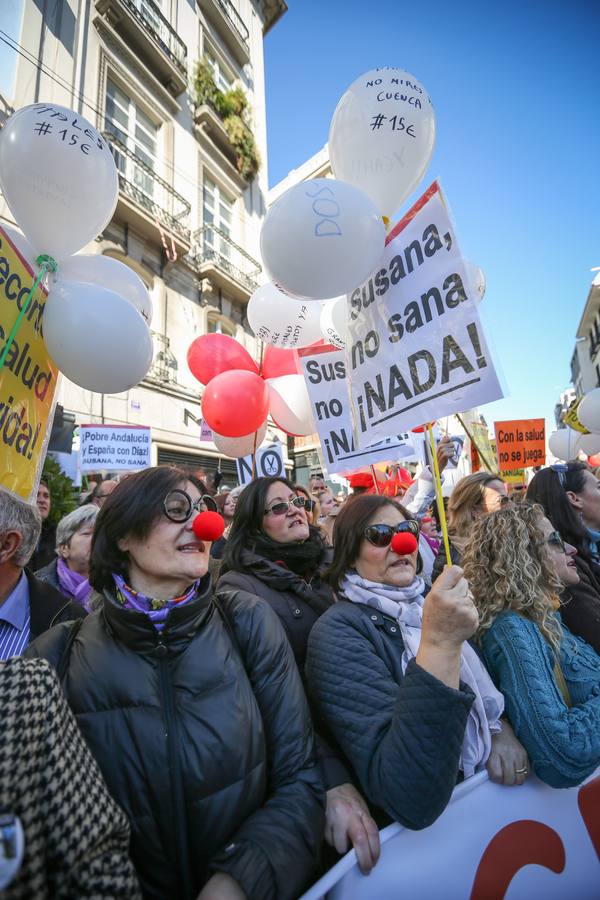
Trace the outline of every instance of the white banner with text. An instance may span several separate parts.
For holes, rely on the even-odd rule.
[[[87,424],[79,426],[80,444],[80,470],[99,472],[103,470],[118,471],[125,470],[134,471],[151,466],[151,432],[149,427],[143,426]]]

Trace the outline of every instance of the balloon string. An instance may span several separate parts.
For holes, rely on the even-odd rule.
[[[258,430],[256,430],[254,434],[254,438],[252,458],[252,480],[254,480],[256,475],[256,456],[257,444]],[[264,356],[264,352],[265,344],[261,341],[260,353],[259,366],[259,376],[262,377],[262,373]]]
[[[37,276],[18,316],[12,328],[4,348],[0,356],[0,370],[4,365],[9,351],[17,333],[26,314],[30,303],[37,289],[47,272],[57,272],[57,263],[51,256],[45,255],[39,255],[36,260],[36,264],[41,267]]]
[[[377,495],[381,494],[380,493],[378,482],[374,466],[372,463],[370,467],[371,468],[372,476],[373,477],[375,490]]]
[[[449,541],[445,511],[443,500],[441,480],[432,425],[428,423],[427,430],[432,458],[432,462],[434,473],[434,480],[439,519],[442,531],[444,547],[446,556],[447,564],[452,566]]]

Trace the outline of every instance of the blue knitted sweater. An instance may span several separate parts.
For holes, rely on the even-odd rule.
[[[563,637],[560,650],[560,664],[570,695],[572,707],[566,705],[554,676],[554,656],[551,648],[536,625],[516,612],[506,612],[499,615],[489,630],[485,631],[482,644],[486,664],[500,691],[504,694],[507,714],[519,739],[527,751],[536,774],[541,780],[556,788],[578,785],[600,765],[600,658],[590,646],[574,635],[563,625]]]

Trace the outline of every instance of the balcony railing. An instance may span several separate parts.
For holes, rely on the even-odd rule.
[[[258,279],[262,270],[260,264],[237,244],[223,231],[213,225],[205,225],[194,234],[192,253],[194,261],[199,268],[205,268],[207,264],[212,264],[245,288],[248,293],[253,293],[258,286]]]
[[[170,349],[170,342],[168,337],[164,334],[153,331],[151,331],[154,347],[154,356],[152,364],[148,372],[145,377],[166,384],[176,384],[177,378],[178,363],[176,358]]]
[[[228,20],[242,42],[248,47],[249,43],[249,31],[242,19],[230,0],[214,0]]]
[[[164,16],[158,6],[151,0],[120,0],[137,19],[144,28],[148,30],[161,47],[163,51],[178,68],[185,77],[187,73],[187,47]]]
[[[148,213],[156,223],[189,243],[189,225],[191,204],[163,179],[155,173],[151,167],[109,132],[105,132],[104,136],[110,145],[118,169],[120,190],[127,197]]]

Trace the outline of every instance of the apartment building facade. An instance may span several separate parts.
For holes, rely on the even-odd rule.
[[[102,235],[84,250],[107,254],[127,264],[139,274],[152,296],[155,355],[151,370],[138,386],[117,396],[89,393],[63,378],[58,400],[77,421],[151,425],[153,463],[176,462],[215,470],[220,455],[211,441],[200,441],[200,387],[187,368],[186,355],[190,342],[199,335],[218,332],[236,337],[256,358],[259,349],[246,320],[246,304],[262,277],[259,255],[260,228],[267,208],[267,154],[263,46],[264,36],[287,10],[285,0],[55,0],[8,0],[3,29],[6,38],[0,46],[0,124],[16,108],[38,101],[52,101],[77,110],[103,132],[111,145],[119,174],[119,198],[114,217]],[[234,479],[234,461],[220,460],[227,479]],[[13,222],[10,213],[0,198],[0,221]],[[268,437],[285,441],[285,435],[270,427]]]
[[[600,387],[600,272],[592,281],[576,334],[575,345],[571,360],[571,383],[577,396],[581,397],[593,388]]]

